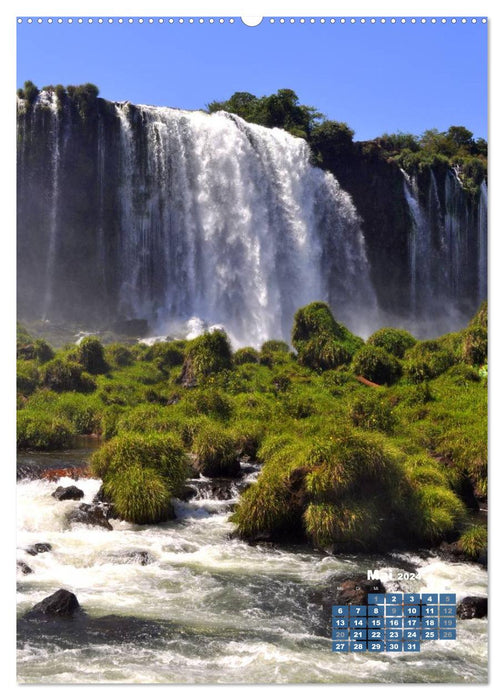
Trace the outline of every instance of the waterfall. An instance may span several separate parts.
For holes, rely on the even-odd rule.
[[[60,109],[55,94],[42,92],[33,108],[40,118],[49,105],[51,113],[47,144],[50,160],[50,201],[37,202],[42,217],[48,218],[48,242],[43,263],[47,274],[38,282],[43,289],[43,313],[52,318],[61,315],[61,305],[71,314],[70,300],[75,300],[75,313],[93,302],[96,308],[112,307],[112,316],[147,319],[154,333],[170,333],[195,316],[209,324],[222,324],[236,342],[258,345],[270,337],[289,338],[293,316],[298,307],[317,299],[328,300],[339,319],[361,333],[368,333],[377,311],[359,218],[349,195],[343,192],[333,176],[311,165],[309,145],[281,130],[256,126],[223,112],[215,114],[115,103],[110,111],[85,124],[77,109],[71,115]],[[71,147],[63,159],[59,143],[63,128],[70,133]],[[84,181],[77,192],[70,189],[71,172],[84,173]],[[75,214],[88,202],[80,219]],[[56,268],[64,274],[55,281]]]
[[[477,220],[478,226],[478,300],[483,302],[487,297],[487,187],[484,181],[481,186],[478,204]]]
[[[463,324],[465,319],[475,311],[475,305],[486,297],[486,185],[482,185],[476,214],[456,174],[450,169],[439,176],[430,168],[420,187],[418,175],[410,176],[403,171],[404,181],[404,193],[410,214],[411,222],[408,244],[410,308],[418,323],[426,322],[443,333]]]
[[[43,307],[43,318],[46,319],[52,303],[54,271],[58,231],[58,209],[60,162],[60,126],[61,122],[58,115],[59,104],[55,93],[42,92],[40,100],[48,100],[51,117],[50,136],[51,142],[50,183],[50,196],[48,217],[49,221],[49,238],[46,262],[44,300]]]
[[[351,198],[332,174],[314,166],[308,143],[283,131],[254,125],[226,112],[209,113],[95,100],[91,105],[67,94],[59,98],[52,89],[42,91],[32,105],[18,99],[18,306],[20,317],[106,328],[119,319],[146,319],[154,335],[179,335],[191,328],[223,325],[236,343],[259,345],[270,337],[289,339],[295,310],[313,300],[327,300],[337,319],[364,336],[383,324],[386,312],[378,307],[376,295],[390,282],[398,290],[396,317],[393,296],[387,294],[386,320],[412,329],[421,320],[425,333],[446,332],[455,317],[463,326],[486,291],[486,188],[483,184],[479,198],[470,199],[452,170],[442,173],[432,170],[417,177],[404,174],[401,229],[362,234],[360,217]],[[371,271],[366,252],[379,244],[373,235],[398,256],[375,256]],[[399,258],[408,269],[399,275],[392,267]],[[374,211],[365,211],[367,222]]]

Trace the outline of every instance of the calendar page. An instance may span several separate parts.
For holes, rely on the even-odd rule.
[[[15,19],[17,34],[17,679],[19,684],[481,684],[487,682],[487,29],[487,17],[472,15],[281,15],[250,17],[213,14],[147,15],[140,6],[134,14],[20,15]]]

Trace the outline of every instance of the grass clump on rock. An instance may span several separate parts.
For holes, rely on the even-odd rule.
[[[310,368],[321,371],[335,368],[349,362],[355,353],[363,344],[362,340],[336,321],[328,305],[324,302],[313,302],[299,309],[294,316],[294,323],[292,331],[292,343],[298,354],[299,363]]]
[[[382,385],[390,385],[395,383],[401,376],[401,365],[397,358],[392,355],[382,348],[370,345],[366,345],[358,350],[354,356],[352,364],[352,370],[357,374],[372,382]]]
[[[92,391],[96,388],[96,384],[88,373],[83,371],[83,367],[77,362],[57,357],[44,365],[41,369],[41,378],[43,385],[52,390],[57,392],[72,391],[79,391],[81,392]]]
[[[238,349],[234,354],[234,362],[235,366],[251,363],[259,363],[259,352],[255,348],[247,346]]]
[[[93,337],[85,337],[78,346],[77,357],[78,362],[83,366],[84,370],[90,374],[96,375],[106,373],[109,368],[105,358],[105,354],[104,347],[98,339]]]
[[[367,344],[384,349],[385,351],[399,359],[403,359],[405,351],[414,346],[417,341],[408,331],[388,327],[379,330],[372,334],[367,340]]]
[[[488,537],[487,528],[483,525],[473,525],[464,531],[457,542],[457,548],[470,558],[476,561],[483,557],[487,551],[488,541]]]
[[[24,409],[18,412],[17,419],[17,446],[21,449],[49,450],[66,448],[71,445],[74,432],[69,421],[65,419],[40,409]]]
[[[183,447],[177,438],[168,434],[155,434],[123,433],[113,438],[94,453],[91,462],[92,473],[103,480],[104,493],[113,501],[118,517],[139,524],[143,524],[159,522],[173,516],[171,498],[179,495],[188,475],[188,463]]]
[[[418,341],[411,349],[406,351],[404,358],[404,370],[405,374],[409,380],[415,383],[419,383],[439,376],[448,370],[452,365],[456,363],[456,358],[452,352],[440,342],[435,340]]]
[[[223,428],[212,424],[208,424],[199,431],[194,440],[193,446],[193,450],[196,456],[195,466],[204,477],[235,477],[240,475],[240,466],[236,444],[232,434]]]
[[[187,345],[184,363],[180,380],[184,386],[188,386],[195,385],[204,378],[232,367],[233,356],[231,346],[228,337],[224,331],[217,329],[210,333],[206,333],[190,341]]]

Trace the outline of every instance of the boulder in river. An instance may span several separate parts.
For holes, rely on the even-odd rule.
[[[76,596],[72,593],[64,589],[59,590],[47,597],[37,604],[27,613],[26,617],[31,618],[58,617],[67,618],[71,617],[76,613],[82,610]]]
[[[386,589],[380,579],[368,579],[367,574],[363,573],[349,576],[338,574],[329,578],[323,590],[318,590],[313,596],[313,601],[328,607],[336,604],[349,605],[363,605],[367,604],[367,595],[373,593],[385,593]]]
[[[56,489],[52,494],[53,497],[60,501],[67,500],[79,500],[84,497],[84,492],[75,485],[71,485],[66,487],[60,486],[56,488]]]
[[[17,568],[23,575],[27,575],[33,573],[33,569],[27,565],[24,561],[18,559],[17,564]]]
[[[109,530],[113,530],[112,526],[109,522],[103,508],[98,504],[93,504],[81,503],[78,507],[70,512],[67,516],[68,523],[77,523],[92,526],[100,527]]]
[[[29,555],[35,556],[38,554],[47,552],[52,550],[52,545],[48,543],[36,543],[31,545],[25,549],[26,553],[31,554]]]
[[[93,504],[99,504],[100,508],[101,508],[104,515],[107,519],[113,518],[117,518],[117,514],[115,513],[114,506],[110,499],[106,496],[102,485],[93,499]]]
[[[488,600],[486,597],[474,596],[468,596],[463,598],[457,607],[457,616],[461,619],[483,618],[488,616]]]

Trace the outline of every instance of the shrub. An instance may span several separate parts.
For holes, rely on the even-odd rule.
[[[62,449],[69,447],[72,441],[72,427],[68,421],[64,419],[36,409],[25,409],[18,411],[17,420],[17,446],[21,449],[47,450]]]
[[[257,461],[258,453],[266,432],[266,427],[261,421],[253,420],[240,420],[233,423],[231,430],[235,447],[239,457],[243,459],[249,459],[253,461]]]
[[[125,468],[129,463],[138,462],[143,466],[154,469],[169,480],[173,492],[178,492],[183,484],[187,474],[187,462],[184,450],[178,439],[169,434],[159,435],[154,433],[144,434],[130,432],[119,435],[105,444],[92,455],[91,466],[94,475],[100,478],[106,477]]]
[[[398,359],[402,359],[406,350],[414,346],[417,341],[408,331],[391,328],[384,328],[375,332],[368,338],[367,343],[376,347],[380,347]]]
[[[354,425],[361,428],[369,430],[379,430],[386,433],[391,431],[395,422],[390,402],[385,395],[368,390],[366,393],[362,393],[355,398],[352,403],[350,409],[350,416]]]
[[[398,380],[401,374],[401,366],[398,360],[392,355],[380,347],[375,347],[371,345],[366,345],[356,352],[352,364],[352,368],[355,374],[363,376],[374,383],[391,385]]]
[[[250,363],[259,363],[259,352],[252,347],[244,347],[237,350],[234,354],[234,362],[235,366]]]
[[[294,323],[292,333],[292,343],[298,354],[298,359],[300,363],[315,369],[328,369],[336,367],[349,361],[356,351],[364,343],[361,339],[355,336],[342,325],[336,322],[328,305],[323,302],[313,302],[308,305],[299,309],[294,316]]]
[[[231,477],[240,475],[240,466],[237,454],[236,444],[231,433],[219,427],[212,425],[208,425],[198,432],[194,440],[193,449],[196,455],[196,465],[203,476],[212,477]]]
[[[417,383],[437,377],[446,371],[456,361],[453,353],[443,347],[439,342],[430,340],[431,341],[420,341],[413,347],[406,352],[404,358],[404,371],[406,375],[412,382]]]
[[[97,387],[92,379],[88,374],[84,373],[81,365],[75,362],[64,360],[57,357],[44,365],[41,370],[41,375],[42,383],[50,389],[57,392],[70,391],[92,391]]]
[[[464,363],[459,363],[452,366],[447,372],[447,376],[452,377],[459,385],[465,385],[469,382],[479,382],[481,379],[479,372],[471,365]]]
[[[480,559],[485,553],[487,549],[487,544],[488,536],[486,527],[482,525],[473,525],[463,532],[457,543],[458,548],[467,556],[476,561]]]
[[[92,474],[102,479],[105,492],[112,500],[119,516],[137,524],[159,522],[171,516],[170,497],[179,495],[188,475],[187,458],[180,442],[172,435],[124,433],[113,438],[93,454],[91,461]]]
[[[488,350],[487,330],[484,326],[473,324],[463,333],[463,346],[462,355],[465,362],[472,365],[482,365],[487,362]]]
[[[213,332],[207,333],[192,340],[187,345],[187,350],[180,380],[184,384],[189,385],[205,377],[223,370],[232,368],[232,352],[229,340],[225,332],[220,330],[214,330]]]
[[[38,386],[39,376],[37,365],[35,361],[18,359],[17,362],[17,390],[26,396],[32,394]]]
[[[96,375],[106,373],[109,369],[105,359],[105,354],[103,346],[97,338],[89,337],[85,337],[80,343],[78,347],[78,351],[77,355],[78,361],[88,373]]]
[[[152,357],[157,367],[164,372],[166,372],[173,368],[183,364],[184,360],[184,351],[187,344],[186,341],[170,341],[155,343],[152,347]]]
[[[284,341],[280,340],[267,340],[261,347],[261,353],[275,353],[279,352],[284,353],[289,353],[289,348],[288,344]]]
[[[344,551],[348,548],[353,551],[357,549],[367,550],[378,542],[381,526],[379,521],[380,513],[371,500],[366,503],[356,501],[347,501],[338,505],[331,503],[310,503],[303,514],[303,519],[306,531],[316,546],[322,547],[337,546],[338,551]]]
[[[171,502],[171,492],[167,480],[153,468],[145,467],[134,461],[124,469],[116,473],[113,478],[104,481],[104,491],[106,496],[111,499],[114,505],[114,510],[119,518],[137,524],[154,524],[174,517],[174,511]]]
[[[134,361],[134,356],[130,347],[117,343],[108,345],[105,349],[105,361],[115,367],[125,367],[131,365]]]
[[[231,417],[232,411],[232,405],[228,397],[222,392],[213,388],[195,389],[185,400],[184,405],[189,415],[207,415],[219,420],[227,420]]]

